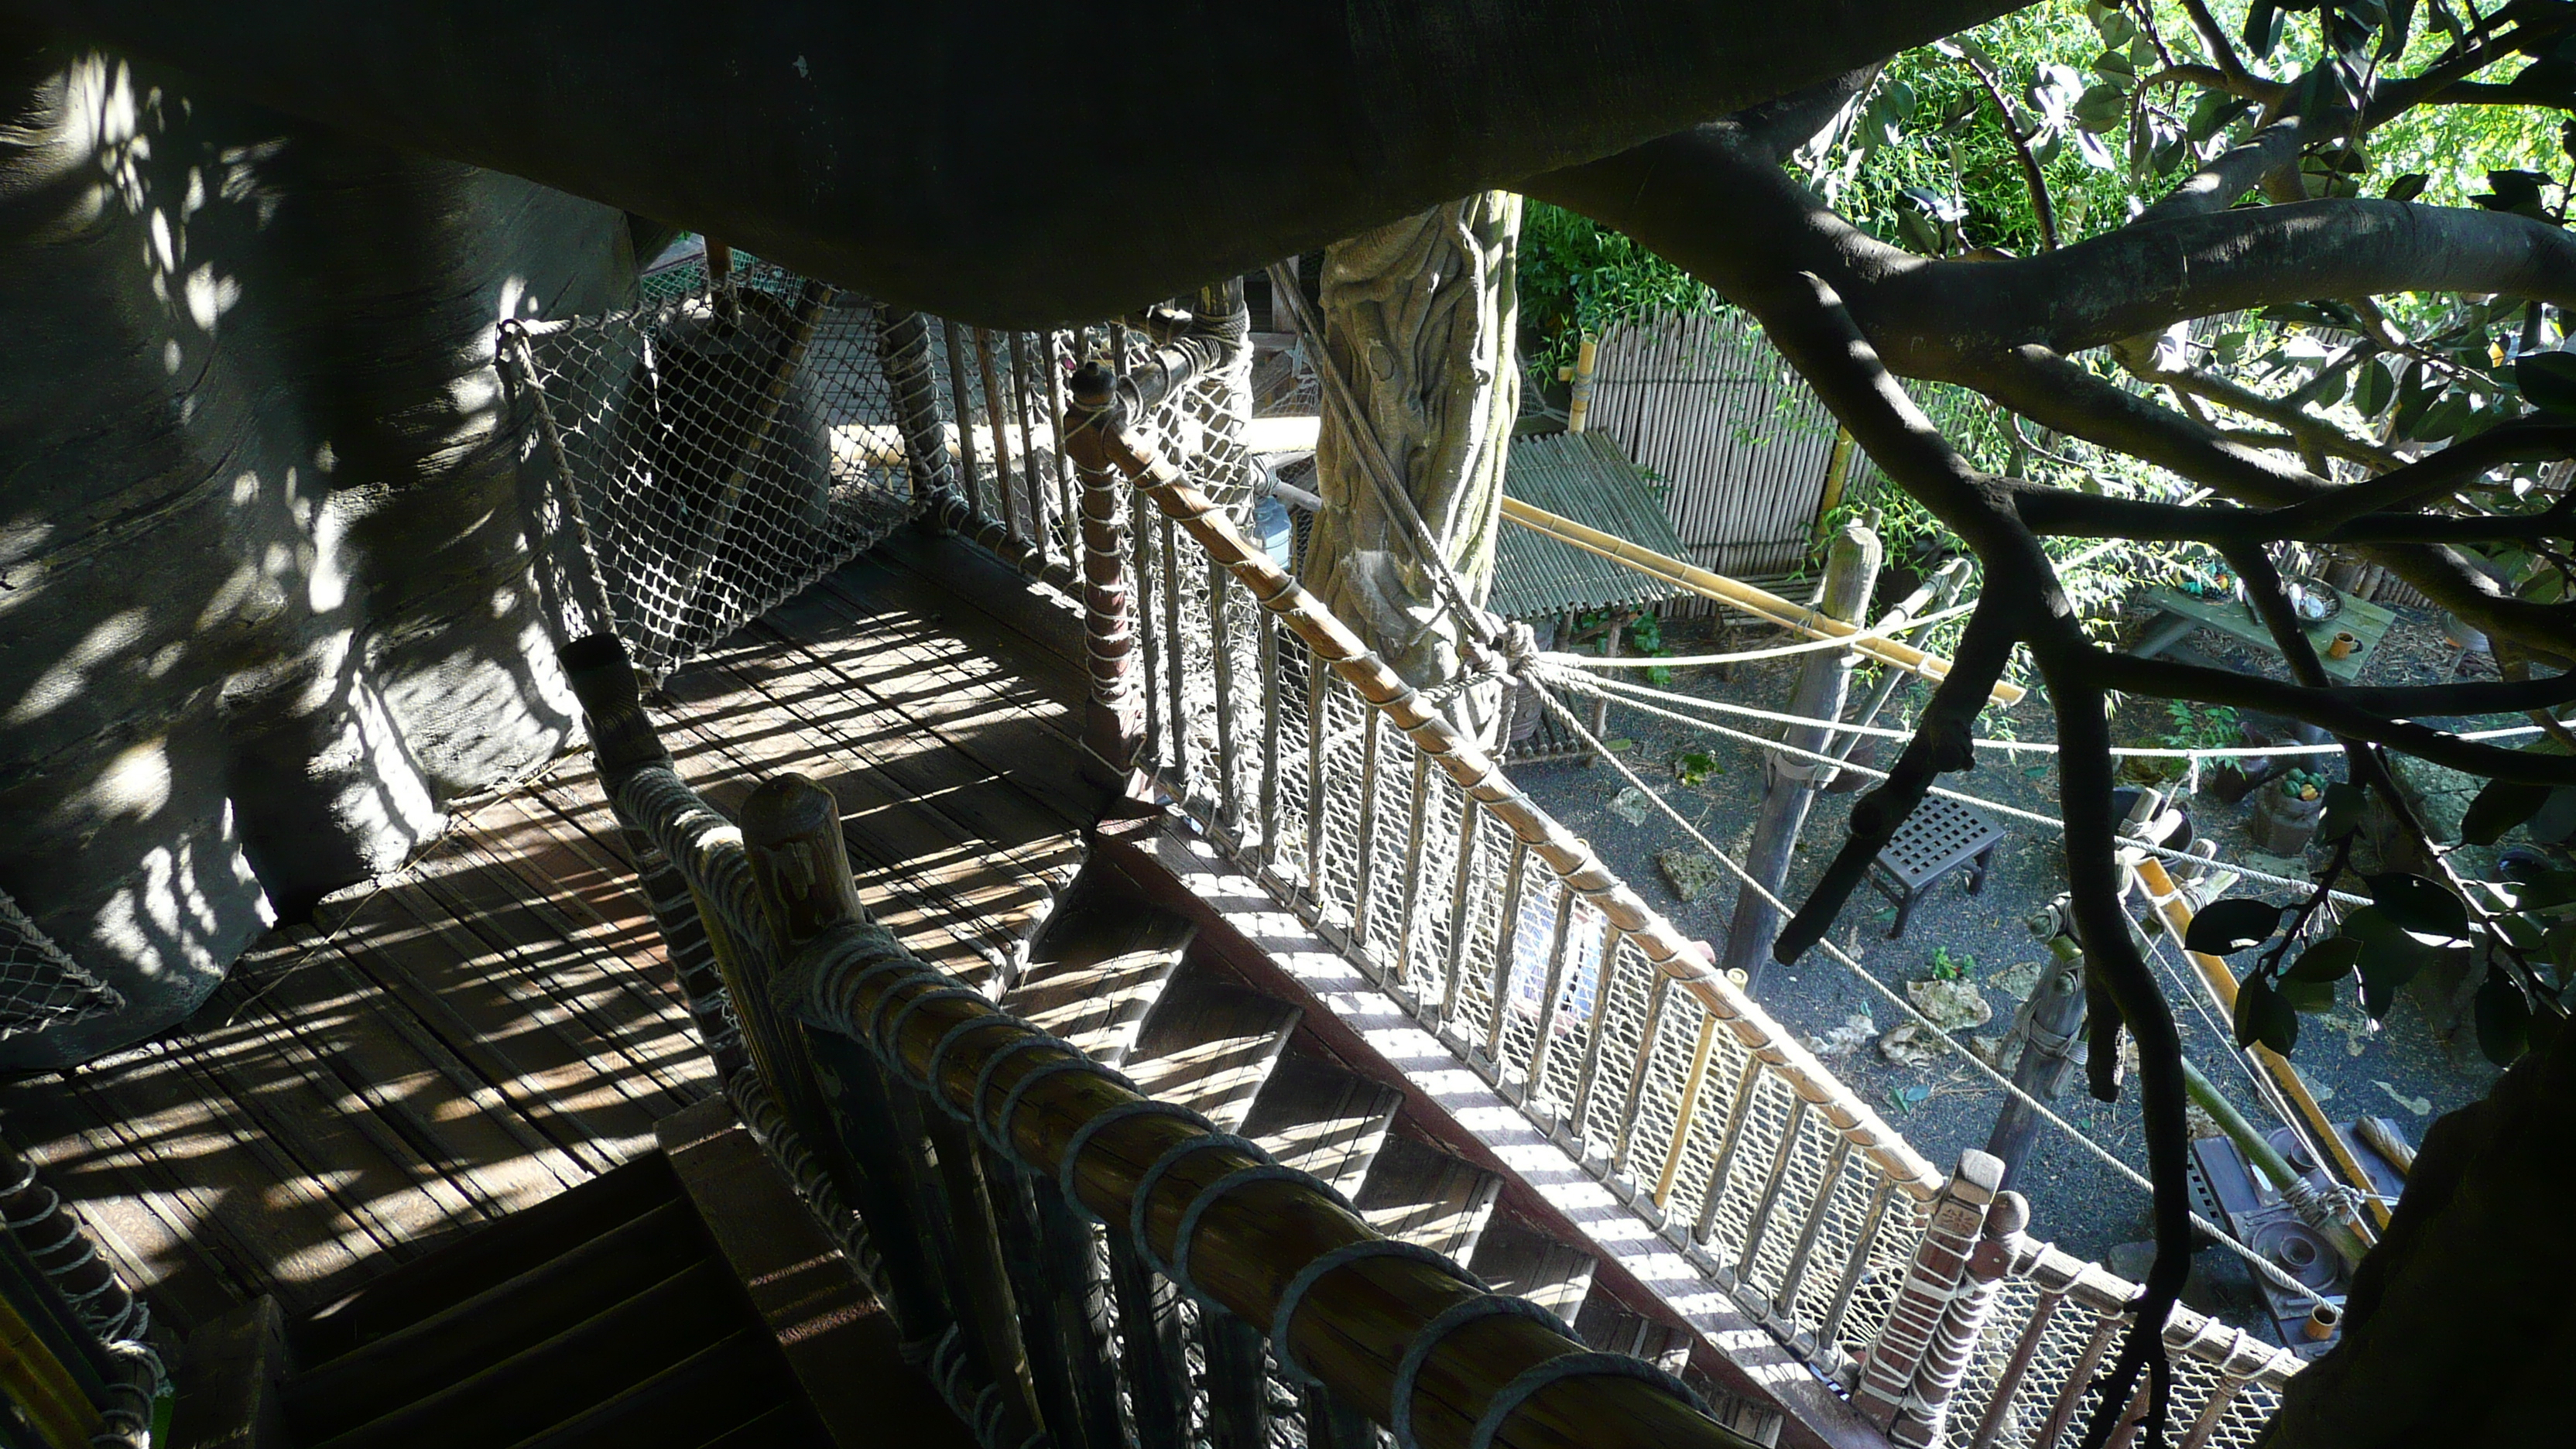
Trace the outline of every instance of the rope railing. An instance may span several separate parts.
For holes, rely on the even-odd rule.
[[[868,423],[867,458],[909,474],[915,517],[954,530],[1085,603],[1094,700],[1085,742],[1106,764],[1150,775],[1215,841],[1499,1089],[1812,1368],[1847,1388],[1905,1310],[1934,1215],[1957,1189],[1570,833],[1516,791],[1487,752],[1393,674],[1233,527],[1250,474],[1220,371],[1240,363],[1239,341],[1151,326],[1008,335],[888,314],[877,321],[893,423]],[[771,918],[758,842],[691,800],[665,760],[638,758],[611,782],[672,937],[699,932],[701,1030],[738,1033],[776,1141],[802,1144],[801,1176],[879,1243],[878,1272],[923,1365],[995,1445],[1033,1424],[1100,1423],[1101,1387],[1068,1376],[1083,1325],[995,1306],[1135,1292],[1176,1268],[1210,1292],[1179,1297],[1194,1356],[1212,1366],[1258,1364],[1290,1284],[1189,1266],[1270,1229],[1236,1216],[1285,1189],[1258,1175],[1225,1190],[1181,1231],[1195,1195],[1237,1174],[1275,1170],[1240,1149],[1187,1146],[1185,1126],[1147,1109],[1075,1137],[1125,1089],[1003,1019],[835,925],[830,946],[791,946]],[[2072,1413],[2121,1317],[2118,1280],[2026,1254],[1995,1286],[1981,1348],[1947,1368],[1952,1423],[1980,1422],[1978,1443],[2037,1442],[2057,1412]],[[2195,1443],[2249,1444],[2287,1367],[2196,1328],[2181,1350]],[[1256,1403],[1154,1392],[1120,1410],[1142,1449],[1263,1412]],[[1309,1439],[1332,1443],[1331,1415],[1388,1416],[1400,1359],[1346,1363],[1339,1396],[1307,1397]],[[1089,1278],[1030,1249],[1106,1218],[1099,1240],[1114,1248],[1123,1201],[1135,1250]],[[1139,365],[1118,426],[1103,426],[1098,378],[1062,376],[1076,358],[1109,354]],[[948,1208],[972,1200],[995,1245],[990,1255],[938,1258]],[[1113,1332],[1120,1373],[1172,1374],[1163,1336]],[[891,1122],[940,1148],[929,1168],[868,1141],[866,1122]],[[1303,1308],[1290,1293],[1285,1363],[1294,1365],[1331,1294]],[[1604,1388],[1581,1379],[1533,1399],[1530,1416]],[[1306,1222],[1329,1253],[1349,1224],[1318,1208]],[[1396,1269],[1373,1259],[1319,1280],[1373,1282]],[[1476,1432],[1464,1414],[1424,1423],[1429,1442]],[[1436,1321],[1438,1276],[1412,1285]],[[828,880],[833,872],[782,861],[786,876]],[[972,1163],[974,1184],[942,1176]]]
[[[1338,1192],[1186,1110],[1142,1094],[1117,1073],[993,1005],[979,990],[915,957],[859,904],[830,793],[799,775],[765,781],[734,824],[688,789],[652,733],[622,651],[604,639],[567,652],[611,802],[683,880],[716,950],[750,1063],[728,1083],[738,1108],[897,1319],[911,1357],[991,1449],[1125,1443],[1128,1422],[1144,1449],[1178,1449],[1202,1422],[1213,1442],[1254,1449],[1288,1426],[1272,1401],[1299,1403],[1307,1443],[1346,1444],[1360,1418],[1392,1427],[1400,1448],[1535,1444],[1744,1446],[1677,1379],[1635,1359],[1589,1351],[1564,1324],[1522,1300],[1493,1294],[1456,1263],[1378,1234]],[[1190,1375],[1183,1339],[1206,1366]]]
[[[1141,666],[1183,686],[1164,726],[1132,746],[1202,827],[1558,1137],[1812,1366],[1848,1384],[1908,1290],[1902,1279],[1945,1180],[1569,833],[1519,793],[1476,741],[1466,739],[1235,528],[1229,514],[1136,430],[1117,426],[1101,382],[1078,375],[1069,447],[1087,478],[1124,474],[1157,516],[1121,538]],[[2000,1288],[1989,1343],[2032,1332],[2021,1372],[1993,1403],[1994,1354],[1951,1365],[1960,1403],[1988,1416],[1986,1443],[2042,1398],[2071,1415],[2092,1374],[2065,1327],[2090,1314],[2106,1343],[2135,1287],[2055,1251],[2017,1266]],[[2193,1443],[2250,1444],[2295,1358],[2184,1312],[2167,1323],[2199,1422]],[[2059,1305],[2037,1328],[2014,1320],[2037,1296]],[[1195,758],[1219,734],[1236,741],[1211,767]]]

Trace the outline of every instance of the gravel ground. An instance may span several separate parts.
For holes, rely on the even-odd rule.
[[[1832,937],[1890,985],[1930,977],[1936,950],[1962,961],[1994,1011],[1993,1023],[1962,1035],[2001,1035],[2044,948],[2023,923],[2064,889],[2061,844],[2046,827],[2003,818],[2008,833],[1981,894],[1969,897],[1961,874],[1925,896],[1900,941],[1885,939],[1894,909],[1866,887],[1847,905]],[[2417,1141],[2434,1116],[2481,1097],[2496,1077],[2468,1034],[2442,1040],[2410,993],[2376,1032],[2348,999],[2331,1018],[2307,1018],[2295,1060],[2338,1121],[2363,1114],[2390,1117]],[[1566,761],[1517,765],[1514,777],[1690,935],[1721,941],[1735,904],[1731,876],[1684,904],[1655,865],[1655,854],[1689,842],[1660,811],[1634,826],[1608,808],[1625,783],[1607,766]],[[1743,851],[1764,778],[1758,749],[1614,707],[1606,737],[1634,741],[1621,758],[1729,855]],[[1912,1067],[1887,1061],[1872,1041],[1829,1058],[1836,1071],[1938,1164],[1985,1143],[2004,1095],[1955,1053]],[[2033,1200],[2035,1233],[2091,1258],[2148,1235],[2147,1195],[2061,1133],[2046,1127],[2015,1185]],[[1880,1034],[1906,1018],[1845,968],[1816,951],[1795,966],[1769,966],[1754,994],[1782,1023],[1812,1039],[1865,1014]],[[2170,950],[2162,964],[2188,1052],[2259,1123],[2269,1124],[2217,1019]],[[1970,793],[2054,815],[2058,781],[2048,757],[1981,753],[1980,767],[1949,782]],[[2434,682],[2452,657],[2430,614],[2405,612],[2365,672],[2366,683]],[[1679,671],[1672,689],[1776,709],[1787,707],[1799,661],[1795,659]],[[2106,1106],[2087,1097],[2080,1079],[2053,1106],[2067,1120],[2134,1166],[2145,1160],[2133,1098]],[[1854,792],[1819,796],[1793,862],[1785,898],[1801,901],[1841,841]],[[2218,840],[2221,857],[2256,864],[2243,829],[2251,804],[2225,805],[2203,791],[2191,805],[2199,835]],[[1667,626],[1667,646],[1677,655],[1755,646],[1775,638],[1696,623]],[[2240,1274],[2205,1252],[2203,1306],[2252,1327]],[[2161,743],[2162,708],[2139,701],[2114,722],[2123,743]],[[2281,666],[2203,630],[2192,646],[2235,667],[2278,674]],[[2049,740],[2055,721],[2037,690],[2011,713],[2018,738]],[[1713,755],[1720,769],[1696,787],[1679,784],[1672,763],[1687,748]],[[1929,688],[1909,681],[1879,722],[1902,725],[1920,706]]]

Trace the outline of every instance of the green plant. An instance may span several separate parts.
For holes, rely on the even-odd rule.
[[[1977,967],[1976,958],[1966,953],[1952,954],[1946,946],[1937,946],[1933,949],[1931,970],[1933,979],[1941,981],[1961,981],[1971,979]]]
[[[1712,776],[1723,772],[1723,767],[1714,756],[1704,751],[1686,749],[1674,761],[1674,773],[1679,782],[1687,786],[1698,786]]]
[[[2187,749],[2219,748],[2233,745],[2239,739],[2239,715],[2232,707],[2202,705],[2180,701],[2168,701],[2167,708],[2169,726],[2162,737],[2166,748]]]

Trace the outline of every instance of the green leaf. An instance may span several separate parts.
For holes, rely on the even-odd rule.
[[[2561,786],[2554,789],[2546,803],[2527,821],[2527,829],[2533,839],[2550,844],[2563,843],[2576,834],[2576,787]]]
[[[2245,1048],[2259,1042],[2288,1057],[2291,1047],[2298,1047],[2298,1009],[2291,1005],[2261,976],[2236,988],[2236,1044]]]
[[[2395,395],[2394,377],[2384,360],[2375,359],[2360,369],[2353,391],[2353,400],[2356,407],[2365,417],[2375,417],[2383,412]]]
[[[2576,355],[2563,352],[2542,352],[2523,357],[2515,363],[2515,378],[2525,400],[2538,409],[2563,416],[2576,417]]]
[[[2430,409],[2407,435],[2414,441],[2440,441],[2452,437],[2470,417],[2471,403],[2465,395],[2454,393]]]
[[[2460,829],[2465,843],[2481,846],[2491,845],[2507,831],[2531,818],[2548,802],[2552,792],[2550,787],[2498,779],[2488,782],[2478,793],[2465,812]]]
[[[2225,956],[2251,948],[2270,938],[2278,928],[2284,907],[2252,899],[2228,899],[2212,903],[2196,913],[2185,933],[2184,949],[2212,956]]]
[[[2342,782],[2327,784],[2322,794],[2322,809],[2316,838],[2328,842],[2338,840],[2358,829],[2364,818],[2368,803],[2367,793],[2364,787]]]
[[[2528,998],[2520,984],[2499,968],[2492,967],[2476,994],[2474,1009],[2477,1037],[2482,1052],[2498,1066],[2508,1065],[2527,1050],[2532,1013]]]
[[[2398,926],[2415,934],[2459,940],[2468,936],[2466,905],[2448,888],[2428,878],[2402,871],[2365,876],[2375,903],[2381,913]]]
[[[2410,173],[2396,178],[2387,189],[2386,199],[2397,202],[2411,201],[2424,191],[2430,179],[2425,173]]]
[[[2259,1043],[2282,1055],[2288,1055],[2294,1046],[2298,1032],[2297,1011],[2267,980],[2255,979],[2245,982],[2238,992],[2234,1014],[2234,1036],[2239,1047],[2250,1047]]]
[[[2350,936],[2337,935],[2309,946],[2283,974],[2285,981],[2331,984],[2350,975],[2355,968],[2362,950],[2362,942]]]
[[[2374,906],[2355,909],[2344,920],[2344,932],[2361,942],[2357,965],[2363,981],[2362,999],[2365,1011],[2375,1020],[2384,1020],[2394,1003],[2395,992],[2437,959],[2437,947],[2407,932]]]
[[[2278,994],[2297,1012],[2303,1014],[2328,1014],[2336,1006],[2336,985],[2332,982],[2301,981],[2284,979],[2277,983]]]

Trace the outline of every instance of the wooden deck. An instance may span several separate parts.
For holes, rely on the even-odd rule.
[[[0,1086],[7,1133],[31,1153],[169,1324],[183,1332],[264,1291],[309,1310],[420,1251],[426,1239],[521,1208],[652,1148],[654,1123],[715,1093],[587,757],[573,755],[538,779],[459,810],[450,831],[401,875],[335,896],[311,923],[270,932],[201,1011],[173,1035],[73,1072]],[[1008,955],[1077,866],[1087,808],[1075,743],[1080,674],[1060,653],[1067,617],[971,549],[905,535],[773,612],[670,680],[654,711],[684,775],[729,812],[762,774],[793,768],[822,779],[838,796],[864,900],[926,958],[973,976]]]

